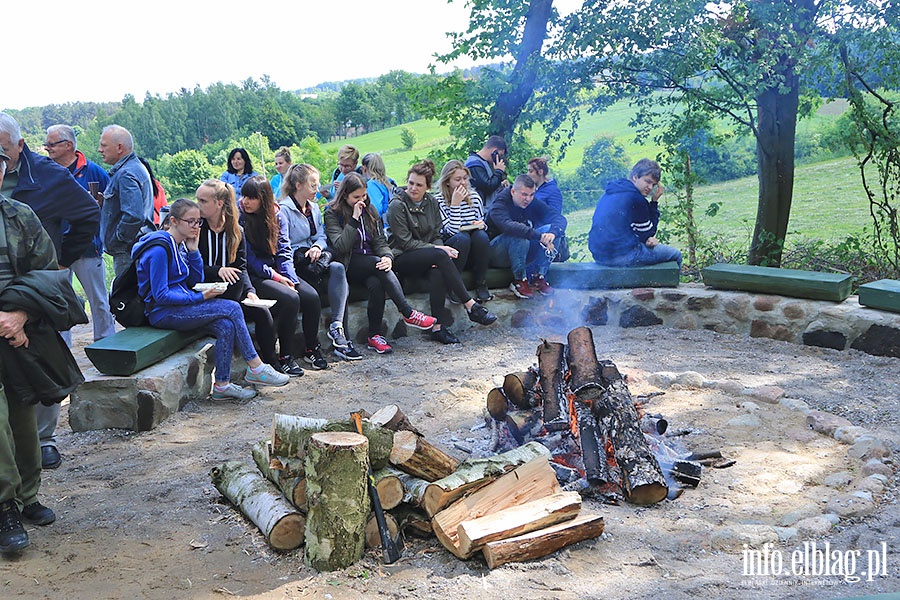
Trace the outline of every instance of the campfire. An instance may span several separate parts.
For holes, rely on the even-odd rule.
[[[569,331],[566,344],[543,340],[537,349],[537,367],[506,375],[502,387],[492,389],[487,398],[487,410],[492,418],[492,452],[503,451],[536,440],[552,452],[551,464],[564,487],[612,504],[625,500],[642,506],[680,495],[684,487],[697,487],[703,467],[699,461],[722,457],[716,452],[695,455],[683,450],[673,437],[667,437],[668,423],[662,415],[649,413],[644,405],[653,395],[634,400],[625,380],[612,360],[598,360],[591,330],[585,326]]]

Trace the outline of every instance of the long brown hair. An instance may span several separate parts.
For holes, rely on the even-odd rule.
[[[208,179],[202,183],[201,187],[211,187],[216,200],[222,201],[222,209],[225,220],[224,226],[227,260],[228,264],[233,263],[236,259],[237,252],[241,237],[238,212],[234,190],[231,185],[216,179]]]
[[[452,159],[446,163],[442,169],[439,181],[439,189],[442,195],[444,203],[450,207],[453,191],[450,186],[450,180],[456,170],[463,170],[467,175],[466,185],[469,190],[469,195],[466,196],[465,200],[471,207],[473,203],[470,196],[471,190],[468,178],[471,176],[469,171],[463,162],[457,159]]]
[[[242,196],[260,200],[260,209],[255,213],[243,213],[244,231],[247,243],[256,248],[271,256],[275,256],[278,248],[279,226],[276,215],[276,207],[275,198],[270,183],[261,175],[254,175],[244,183],[241,190]]]
[[[327,205],[328,208],[334,211],[341,216],[343,222],[346,223],[352,218],[353,208],[346,201],[347,197],[352,193],[360,189],[366,189],[367,185],[365,178],[361,175],[355,172],[351,172],[345,176],[341,183],[335,196]],[[369,219],[372,226],[379,227],[381,222],[377,210],[367,201],[366,211],[363,214],[364,218]]]

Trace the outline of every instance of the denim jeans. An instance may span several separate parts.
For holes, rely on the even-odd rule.
[[[682,253],[677,249],[673,247],[661,244],[656,245],[652,248],[648,248],[645,244],[641,244],[630,253],[620,257],[604,258],[603,261],[595,261],[601,264],[607,266],[623,267],[628,266],[639,266],[652,265],[667,262],[677,262],[680,271],[682,264]]]
[[[546,276],[551,260],[539,240],[532,240],[502,234],[491,240],[491,266],[505,268],[511,268],[514,280],[523,280],[535,275]],[[536,230],[542,233],[549,230],[549,226],[545,226]]]

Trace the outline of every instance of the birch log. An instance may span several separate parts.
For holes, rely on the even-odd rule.
[[[374,472],[375,487],[383,509],[390,510],[403,502],[404,496],[404,488],[399,476],[400,472],[394,469],[388,467]]]
[[[369,418],[369,422],[375,426],[382,427],[391,431],[410,431],[421,436],[421,432],[411,424],[407,417],[397,405],[393,404],[384,407],[380,409]]]
[[[376,518],[375,513],[371,512],[366,519],[364,540],[366,549],[375,548],[381,548],[382,544],[381,537]],[[384,514],[385,519],[391,539],[396,539],[399,529],[399,525],[395,517],[389,513]]]
[[[427,481],[434,481],[450,474],[455,471],[459,464],[457,460],[448,455],[419,436],[409,431],[399,431],[394,434],[394,443],[390,455],[390,462],[399,469]]]
[[[343,421],[334,421],[282,414],[274,414],[271,435],[273,455],[303,458],[306,445],[313,434],[322,431],[351,432],[356,433],[355,425],[349,420]],[[387,464],[393,444],[393,432],[363,420],[363,435],[369,440],[369,457],[373,470],[384,468]]]
[[[288,501],[304,513],[307,511],[306,488],[306,480],[304,475],[296,476],[297,466],[291,467],[287,470],[278,469],[278,465],[284,464],[281,460],[272,461],[268,452],[269,442],[261,441],[252,448],[252,456],[261,473],[279,489]],[[295,462],[301,460],[294,458],[282,460]]]

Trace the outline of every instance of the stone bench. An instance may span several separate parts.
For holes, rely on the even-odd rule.
[[[736,290],[838,302],[842,302],[850,296],[852,289],[852,276],[848,275],[758,266],[718,263],[702,269],[701,274],[704,284],[711,287],[729,290]]]
[[[656,287],[678,287],[680,279],[680,272],[676,262],[667,262],[654,265],[627,267],[613,267],[601,265],[594,262],[578,263],[568,262],[564,263],[552,263],[546,279],[553,287],[561,289],[602,289]]]
[[[900,281],[887,279],[884,279],[862,285],[858,288],[859,304],[867,307],[894,312],[900,312]]]
[[[198,331],[185,332],[147,327],[129,327],[85,347],[85,353],[95,367],[103,374],[123,376],[131,375],[162,360],[180,350],[190,343],[204,336]]]

